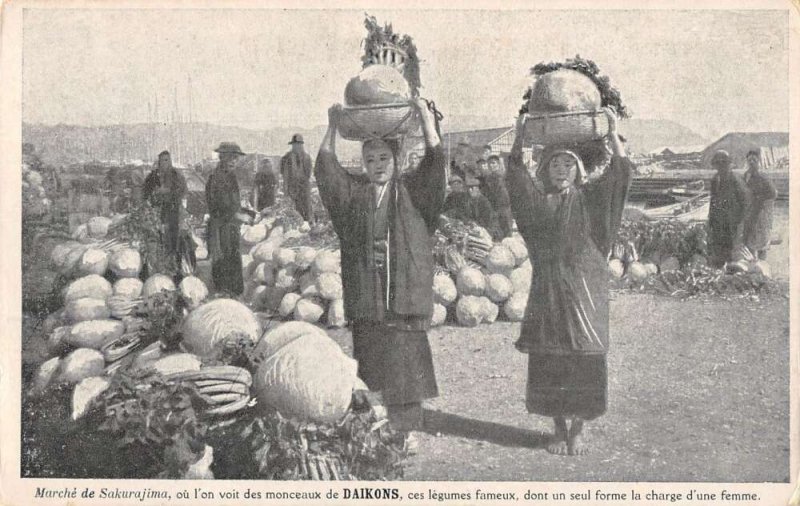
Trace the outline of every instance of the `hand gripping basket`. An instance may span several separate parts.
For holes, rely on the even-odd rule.
[[[545,113],[531,113],[526,115],[524,131],[526,143],[544,145],[581,143],[601,139],[607,134],[609,125],[607,117],[603,111],[575,111],[571,112]]]
[[[419,128],[419,120],[409,104],[403,103],[362,106],[349,106],[343,107],[338,129],[338,133],[347,140],[362,141],[378,138],[384,139],[397,138],[416,133]],[[370,56],[370,65],[388,65],[403,73],[407,57],[406,53],[395,45],[386,43]]]
[[[378,138],[382,139],[397,138],[416,133],[419,127],[419,123],[416,112],[407,104],[387,104],[385,105],[359,106],[343,107],[338,127],[339,134],[347,140],[362,141]]]

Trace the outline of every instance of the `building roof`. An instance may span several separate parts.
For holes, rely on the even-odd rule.
[[[663,154],[667,152],[675,154],[680,154],[701,153],[706,149],[706,145],[692,145],[688,146],[662,146],[649,152],[649,154],[654,155]]]
[[[511,127],[502,127],[498,128],[493,128],[455,132],[448,132],[443,134],[443,143],[446,144],[449,142],[451,146],[455,146],[462,142],[467,142],[473,147],[480,147],[484,145],[490,144],[512,129]]]
[[[755,145],[761,147],[786,146],[789,144],[789,132],[731,132],[726,134],[706,148],[709,149],[720,143],[745,143],[749,145]]]

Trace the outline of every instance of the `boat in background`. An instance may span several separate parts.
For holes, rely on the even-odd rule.
[[[707,221],[710,204],[710,197],[702,180],[697,180],[667,187],[644,188],[639,184],[631,194],[627,207],[638,211],[644,220],[663,220],[672,219],[686,222]]]

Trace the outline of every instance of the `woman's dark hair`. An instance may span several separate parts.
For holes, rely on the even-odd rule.
[[[495,161],[500,162],[500,157],[496,155],[492,155],[488,157],[487,161]]]

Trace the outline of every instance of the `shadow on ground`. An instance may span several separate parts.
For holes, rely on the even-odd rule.
[[[424,426],[423,431],[433,435],[439,434],[466,438],[478,441],[482,441],[506,447],[515,447],[535,449],[543,449],[547,445],[549,435],[541,432],[528,430],[492,422],[483,421],[443,412],[425,409],[424,414]]]

